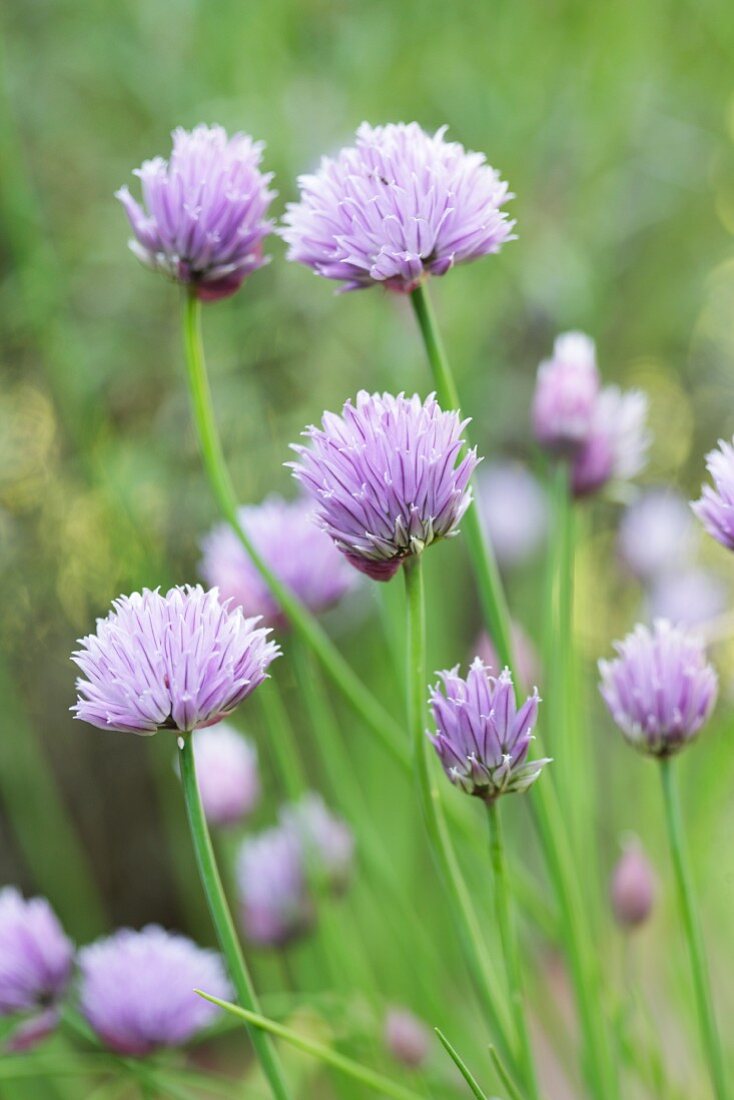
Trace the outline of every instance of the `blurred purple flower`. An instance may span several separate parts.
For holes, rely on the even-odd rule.
[[[599,660],[600,691],[613,718],[627,740],[643,752],[658,756],[668,756],[678,751],[693,739],[710,715],[715,704],[718,688],[716,672],[706,658],[703,644],[697,637],[663,620],[657,620],[651,630],[640,624],[623,641],[613,644],[618,656],[610,661]]]
[[[276,495],[271,495],[259,505],[241,507],[238,512],[239,522],[250,537],[256,550],[276,576],[314,613],[323,612],[337,603],[353,585],[356,576],[335,548],[332,540],[316,522],[313,503],[305,497],[289,502]],[[218,586],[223,598],[231,598],[248,614],[262,616],[265,623],[276,628],[287,627],[287,620],[263,579],[229,524],[217,524],[202,542],[203,558],[199,569],[207,584]]]
[[[511,624],[511,637],[517,673],[523,685],[533,686],[539,683],[541,679],[541,672],[538,654],[532,642],[524,630],[516,621]],[[494,643],[486,631],[482,630],[477,637],[474,651],[488,670],[496,674],[500,671],[500,661]]]
[[[681,495],[671,489],[655,488],[645,492],[626,509],[619,528],[618,545],[620,557],[629,570],[641,580],[652,581],[661,574],[677,570],[691,558],[695,543],[695,531],[689,507]],[[661,616],[675,620],[678,616],[665,614]]]
[[[458,667],[440,672],[443,688],[438,684],[431,690],[430,703],[438,733],[430,738],[448,778],[465,792],[489,803],[504,793],[525,791],[538,777],[548,759],[527,760],[540,699],[536,690],[517,711],[511,673],[506,669],[497,677],[491,675],[479,657],[472,662],[466,680],[460,677]]]
[[[260,783],[256,750],[253,744],[230,725],[223,723],[215,727],[197,731],[193,739],[193,747],[198,785],[205,814],[210,825],[224,827],[239,823],[253,811],[260,797]]]
[[[310,926],[314,918],[314,910],[309,894],[302,845],[292,831],[281,826],[268,829],[243,841],[237,858],[237,876],[243,929],[250,942],[264,946],[282,946],[303,934]]]
[[[632,929],[644,923],[648,918],[654,905],[656,890],[655,874],[651,865],[638,840],[627,845],[613,871],[610,888],[610,895],[613,911],[618,924],[623,928]]]
[[[514,462],[498,462],[483,467],[478,475],[476,487],[481,514],[497,559],[501,566],[510,567],[520,565],[532,558],[540,548],[546,538],[548,526],[548,507],[545,493],[535,477],[521,464]]]
[[[291,464],[295,476],[316,502],[320,522],[352,565],[376,580],[390,580],[406,557],[421,553],[433,541],[456,534],[458,524],[471,500],[469,481],[478,459],[473,449],[461,459],[462,433],[465,423],[456,412],[442,412],[433,395],[426,398],[371,394],[361,390],[354,405],[346,401],[341,416],[326,412],[322,419],[323,430],[312,426],[303,434],[310,438],[311,446],[292,445],[300,460]]]
[[[308,792],[297,802],[282,808],[280,816],[283,828],[291,833],[301,848],[304,860],[309,872],[321,878],[330,889],[338,893],[346,887],[351,873],[354,853],[354,838],[351,830],[345,822],[331,813],[325,805],[321,796],[313,792]]]
[[[587,440],[591,431],[599,390],[599,379],[594,341],[583,333],[573,331],[558,336],[555,341],[552,358],[544,361],[539,365],[532,410],[532,417],[535,436],[541,446],[553,452],[573,455]]]
[[[697,626],[717,618],[727,610],[729,599],[727,588],[717,576],[708,570],[694,567],[671,573],[661,573],[648,589],[647,602],[651,619],[662,618],[683,626]]]
[[[40,1009],[46,1010],[55,1005],[65,994],[72,975],[74,949],[47,900],[40,897],[25,900],[16,888],[8,886],[0,890],[0,1017]],[[34,1024],[42,1023],[41,1017],[34,1016]],[[43,1012],[44,1019],[49,1019],[48,1014]]]
[[[133,199],[126,185],[115,193],[127,213],[134,235],[129,246],[138,259],[148,267],[192,288],[198,299],[215,300],[235,293],[245,278],[265,263],[261,241],[273,228],[265,216],[275,193],[267,189],[273,175],[260,172],[263,144],[240,132],[229,139],[223,127],[199,125],[189,132],[180,127],[172,133],[173,147],[169,162],[160,157],[145,162],[135,173],[142,184],[143,206]]]
[[[139,931],[125,928],[81,950],[79,954],[81,1012],[105,1045],[121,1055],[142,1056],[160,1048],[180,1046],[213,1022],[219,1010],[193,992],[197,988],[223,999],[230,999],[231,991],[220,956],[212,951],[202,949],[186,937],[171,933],[156,925],[150,925]]]
[[[731,444],[720,439],[718,448],[711,451],[706,457],[707,468],[716,486],[703,485],[701,498],[692,504],[693,510],[711,536],[728,549],[734,549],[734,445],[734,439]]]
[[[430,1052],[432,1036],[427,1026],[411,1012],[402,1008],[390,1008],[386,1014],[384,1026],[384,1044],[396,1061],[411,1069],[420,1068],[426,1061]]]
[[[289,246],[288,258],[311,267],[318,275],[341,282],[344,290],[359,289],[378,284],[399,292],[411,292],[430,275],[444,275],[452,266],[496,252],[512,237],[513,223],[501,208],[513,196],[482,154],[467,152],[462,145],[445,141],[445,126],[430,136],[416,123],[372,127],[365,122],[358,128],[355,146],[342,149],[335,159],[323,157],[318,173],[299,177],[300,201],[288,205],[281,234]]]
[[[78,702],[72,709],[76,717],[101,728],[150,735],[161,729],[189,731],[218,722],[227,715],[267,677],[266,668],[279,653],[277,645],[267,640],[268,630],[255,627],[256,619],[245,619],[241,611],[221,603],[216,589],[206,592],[199,586],[174,587],[165,594],[149,590],[117,598],[107,618],[98,620],[97,632],[80,640],[81,649],[72,656],[86,678],[77,679]]]
[[[578,497],[585,496],[597,491],[608,482],[629,480],[641,471],[646,463],[650,437],[647,427],[648,400],[645,394],[638,390],[622,391],[615,385],[601,390],[596,402],[589,435],[572,460],[571,477],[573,492]]]

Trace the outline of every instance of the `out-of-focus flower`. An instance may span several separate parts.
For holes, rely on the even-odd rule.
[[[650,436],[647,425],[648,399],[640,390],[621,391],[616,385],[601,390],[596,402],[589,435],[583,445],[572,459],[571,480],[574,494],[578,497],[585,496],[597,491],[610,481],[626,481],[637,475],[644,467],[650,442]]]
[[[389,580],[407,557],[419,554],[435,540],[453,535],[472,498],[468,483],[478,460],[473,449],[460,459],[465,424],[457,412],[442,412],[433,395],[426,398],[371,394],[361,390],[354,405],[346,401],[341,416],[325,412],[321,429],[311,426],[304,434],[311,440],[311,446],[293,445],[300,461],[291,464],[295,476],[315,501],[320,522],[352,565],[376,580]]]
[[[673,490],[657,488],[645,492],[626,509],[619,528],[618,547],[621,560],[634,575],[644,581],[653,581],[662,574],[678,570],[690,560],[695,546],[695,531],[689,507],[683,497]],[[674,620],[675,615],[663,615]]]
[[[711,621],[726,612],[729,600],[727,589],[722,580],[710,571],[702,568],[693,567],[672,573],[662,573],[651,585],[648,591],[647,600],[651,619],[661,618],[685,626],[697,626]]]
[[[193,747],[198,786],[205,814],[210,825],[224,827],[239,823],[252,812],[260,798],[260,782],[257,759],[257,752],[253,744],[230,725],[223,723],[215,727],[197,731],[193,740]]]
[[[656,884],[654,871],[642,847],[637,840],[626,846],[613,871],[610,887],[610,895],[613,912],[618,923],[622,928],[633,929],[644,923],[648,918],[655,902]]]
[[[425,1063],[430,1052],[431,1034],[426,1025],[407,1009],[394,1007],[388,1010],[385,1017],[384,1028],[384,1042],[387,1049],[397,1062],[411,1069],[418,1069]]]
[[[430,703],[438,734],[430,737],[448,778],[465,792],[491,802],[504,793],[525,791],[537,778],[548,759],[527,760],[540,699],[535,690],[517,711],[511,673],[506,669],[498,676],[492,676],[478,656],[471,665],[466,680],[460,677],[458,667],[439,673],[443,686],[439,683],[431,690]]]
[[[314,918],[314,909],[309,895],[302,845],[291,830],[279,826],[265,831],[242,842],[237,861],[237,875],[243,928],[249,940],[263,946],[283,946],[308,930]]]
[[[692,504],[692,508],[709,534],[729,550],[734,549],[734,445],[734,439],[731,444],[720,439],[718,448],[711,451],[706,458],[707,468],[716,486],[703,485],[701,498]]]
[[[273,175],[260,172],[263,144],[240,132],[229,138],[222,127],[199,125],[189,132],[180,127],[172,133],[173,147],[169,162],[160,157],[145,162],[135,173],[141,180],[143,205],[134,200],[126,186],[115,192],[127,214],[134,236],[129,246],[138,259],[148,267],[190,287],[199,299],[214,300],[234,294],[245,278],[264,263],[262,240],[273,228],[265,216],[275,193],[267,188]]]
[[[354,583],[355,575],[335,548],[332,540],[316,522],[313,503],[305,497],[290,502],[274,494],[258,505],[239,508],[238,520],[252,541],[255,549],[276,576],[314,613],[320,613],[335,605]],[[261,616],[266,624],[277,628],[287,626],[287,620],[262,577],[229,524],[217,524],[202,542],[203,557],[200,570],[207,583],[217,587],[224,598],[230,598],[248,614]]]
[[[81,1011],[102,1042],[117,1053],[130,1056],[144,1056],[157,1049],[182,1045],[212,1022],[220,1010],[194,993],[197,987],[222,999],[230,999],[231,993],[220,956],[212,951],[202,949],[186,937],[168,932],[159,926],[149,925],[141,930],[123,929],[82,949],[79,954]]]
[[[594,341],[581,332],[569,332],[556,337],[552,358],[544,361],[539,365],[532,410],[534,433],[540,445],[551,451],[562,454],[573,454],[586,442],[590,434],[599,392],[599,379]]]
[[[56,1014],[48,1011],[65,995],[72,975],[74,949],[47,900],[40,897],[26,900],[15,887],[5,887],[0,892],[0,1016],[43,1010],[29,1021],[34,1041],[48,1033],[56,1024]]]
[[[332,891],[341,892],[347,885],[352,867],[354,852],[354,838],[351,830],[345,822],[331,813],[325,805],[321,796],[313,792],[308,792],[298,802],[283,808],[280,815],[283,827],[291,833],[301,847],[309,873],[323,880]]]
[[[477,481],[477,490],[482,516],[495,554],[500,565],[510,567],[523,564],[535,555],[546,538],[548,525],[548,507],[545,493],[534,476],[521,464],[514,462],[498,462],[481,468]]]
[[[76,717],[101,728],[150,735],[161,729],[189,731],[218,722],[227,715],[266,678],[268,665],[280,653],[277,645],[267,640],[268,630],[255,627],[256,619],[245,619],[240,608],[233,609],[221,602],[216,589],[206,592],[199,586],[178,586],[163,594],[149,590],[117,598],[107,618],[98,620],[97,632],[80,640],[81,649],[72,656],[86,678],[77,679],[78,702],[72,709]]]
[[[355,146],[342,149],[335,159],[323,158],[318,173],[299,177],[300,202],[288,204],[281,233],[289,246],[288,258],[311,267],[318,275],[341,282],[344,291],[380,284],[398,292],[411,292],[429,275],[443,275],[453,266],[498,251],[512,236],[513,223],[501,208],[512,196],[496,171],[486,164],[484,155],[465,151],[462,145],[445,141],[445,127],[430,136],[416,123],[372,127],[364,122],[357,131]]]
[[[530,686],[538,684],[541,679],[540,661],[536,650],[532,642],[524,630],[517,622],[512,622],[511,635],[516,671],[522,684]],[[474,652],[488,669],[496,674],[502,668],[494,643],[486,631],[482,630],[477,637]]]
[[[598,661],[601,680],[600,691],[613,718],[627,740],[642,751],[655,756],[668,756],[678,751],[693,739],[710,715],[716,700],[718,687],[716,673],[706,658],[703,644],[697,637],[663,620],[657,620],[651,630],[640,624],[623,641],[615,643],[616,659]]]

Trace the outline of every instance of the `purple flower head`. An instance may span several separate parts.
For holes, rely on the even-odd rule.
[[[429,1056],[432,1036],[426,1025],[407,1009],[395,1007],[388,1010],[384,1024],[384,1044],[396,1061],[410,1069],[420,1068],[426,1061]]]
[[[241,845],[237,862],[237,873],[243,929],[250,942],[264,946],[282,946],[302,935],[310,926],[314,918],[313,906],[309,895],[302,845],[291,829],[280,826],[268,829],[256,836],[246,838]]]
[[[580,332],[567,332],[555,340],[552,358],[539,365],[532,410],[534,433],[541,446],[555,453],[573,454],[586,442],[590,433],[599,391],[599,379],[594,341]]]
[[[354,290],[380,284],[394,291],[411,292],[430,275],[443,275],[455,265],[497,252],[512,236],[513,223],[501,208],[513,196],[482,154],[467,152],[462,145],[445,141],[445,126],[430,136],[416,122],[373,127],[364,122],[357,131],[355,145],[341,150],[335,159],[323,158],[317,174],[300,176],[301,201],[288,205],[281,234],[289,246],[288,258],[311,267],[318,275],[341,282],[343,290]]]
[[[461,678],[457,667],[439,673],[444,686],[436,683],[429,700],[438,732],[431,740],[449,780],[464,791],[489,803],[505,792],[524,792],[538,777],[548,759],[527,760],[539,703],[537,689],[517,710],[511,673],[506,669],[497,677],[491,675],[479,657],[471,663],[466,679]]]
[[[143,205],[134,200],[126,186],[115,192],[127,214],[134,236],[129,245],[135,256],[148,267],[192,288],[198,299],[215,300],[235,293],[245,278],[264,264],[262,241],[273,228],[265,216],[275,193],[267,187],[273,175],[260,172],[263,144],[240,132],[229,139],[223,127],[199,125],[189,132],[180,127],[172,133],[173,147],[169,162],[160,157],[145,162],[135,173],[141,180]]]
[[[643,752],[657,756],[668,756],[678,751],[692,740],[711,714],[716,700],[718,686],[716,673],[706,658],[703,644],[697,637],[663,620],[657,620],[651,630],[640,624],[622,641],[614,644],[618,656],[610,661],[599,660],[600,691],[613,718],[627,740]]]
[[[294,475],[316,502],[319,521],[352,565],[376,580],[390,580],[406,557],[420,553],[435,540],[453,535],[472,498],[468,483],[478,461],[474,449],[461,458],[465,423],[456,412],[442,412],[432,393],[428,398],[359,393],[355,403],[345,402],[341,416],[325,412],[321,429],[311,426],[304,434],[311,439],[311,446],[293,446],[300,460],[292,465]]]
[[[513,622],[511,626],[511,637],[516,669],[520,682],[525,685],[537,684],[541,679],[541,670],[539,656],[533,643],[525,631],[519,623]],[[475,642],[474,652],[490,671],[497,672],[501,667],[497,651],[493,641],[486,631],[482,629]]]
[[[329,888],[338,893],[344,890],[348,882],[352,867],[354,851],[354,838],[351,830],[344,821],[329,812],[320,795],[310,791],[296,803],[283,808],[280,815],[283,828],[291,832],[301,848],[304,860],[310,872],[323,879]]]
[[[314,613],[320,613],[337,604],[354,583],[355,575],[335,548],[332,540],[315,520],[313,503],[305,496],[291,502],[272,494],[261,505],[241,507],[237,517],[258,552],[277,577]],[[266,624],[278,628],[287,627],[287,620],[274,597],[229,524],[218,524],[202,542],[203,555],[200,570],[208,584],[217,586],[224,598],[230,598],[248,614],[261,616]]]
[[[656,883],[654,871],[638,840],[628,844],[614,868],[610,888],[610,897],[615,918],[622,928],[631,930],[643,924],[649,917],[655,901]]]
[[[545,493],[534,476],[521,464],[513,462],[499,462],[483,467],[478,476],[476,487],[483,520],[498,562],[503,566],[509,567],[521,565],[533,557],[545,540],[548,524],[548,507]]]
[[[693,510],[711,536],[728,549],[734,550],[734,439],[731,444],[720,439],[718,448],[711,451],[706,458],[707,468],[716,486],[703,485],[701,498],[692,504]]]
[[[618,540],[619,555],[632,574],[644,581],[651,581],[663,574],[669,574],[687,563],[693,554],[695,539],[694,525],[688,505],[682,496],[671,490],[656,488],[643,493],[626,511],[620,524]],[[665,616],[675,620],[677,616]]]
[[[729,594],[726,586],[717,575],[703,568],[689,567],[675,572],[661,573],[648,589],[646,603],[651,618],[667,619],[682,626],[694,627],[709,623],[725,613],[729,604]]]
[[[260,783],[256,750],[253,744],[230,725],[223,723],[215,727],[197,731],[193,739],[193,747],[198,785],[205,814],[210,825],[224,827],[239,823],[253,811],[260,797]]]
[[[277,645],[267,640],[268,630],[255,627],[257,619],[246,619],[240,610],[221,603],[216,588],[206,592],[199,586],[174,587],[165,594],[148,590],[117,598],[107,618],[98,620],[96,633],[79,640],[82,647],[72,658],[84,674],[77,680],[78,702],[72,709],[76,717],[101,728],[150,735],[161,729],[188,731],[215,724],[227,715],[267,677],[266,668],[279,653]]]
[[[168,932],[159,926],[150,925],[139,931],[125,928],[80,950],[78,959],[81,977],[79,994],[81,1011],[103,1043],[117,1053],[130,1056],[144,1056],[159,1048],[180,1046],[212,1023],[220,1010],[194,993],[197,988],[223,999],[231,998],[231,990],[220,956],[213,951],[202,949],[186,937]]]
[[[0,1017],[54,1006],[64,995],[71,979],[73,965],[74,949],[48,902],[40,896],[26,901],[15,887],[5,887],[0,892]]]
[[[646,463],[650,437],[647,427],[648,400],[645,394],[637,390],[623,392],[618,387],[610,386],[602,390],[597,399],[589,435],[581,449],[573,457],[571,471],[572,489],[578,498],[597,491],[610,481],[626,481],[639,473]]]

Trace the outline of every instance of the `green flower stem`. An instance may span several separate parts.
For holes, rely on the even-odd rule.
[[[216,863],[197,783],[191,734],[182,734],[178,740],[181,775],[190,830],[200,876],[219,943],[225,958],[238,999],[245,1008],[258,1013],[259,1006],[229,909]],[[249,1029],[253,1046],[275,1100],[290,1100],[290,1095],[277,1054],[268,1038],[257,1029]]]
[[[357,676],[317,621],[286,585],[279,580],[266,564],[239,523],[237,515],[238,502],[226,465],[216,425],[205,362],[201,328],[201,303],[190,293],[185,299],[183,314],[183,336],[191,404],[204,466],[221,513],[231,526],[295,630],[302,636],[319,659],[328,675],[394,758],[400,759],[404,732]]]
[[[309,787],[297,746],[292,724],[277,683],[272,678],[261,687],[257,695],[267,729],[267,743],[272,752],[275,762],[287,799],[296,803]]]
[[[469,958],[469,963],[493,1029],[505,1055],[515,1063],[512,1029],[504,1008],[497,996],[499,982],[489,959],[474,909],[448,833],[438,788],[431,775],[427,750],[425,702],[427,686],[425,659],[425,605],[421,559],[420,555],[406,558],[403,568],[406,591],[407,615],[407,712],[413,747],[414,763],[423,814],[433,852],[443,876]]]
[[[502,664],[513,668],[509,613],[495,557],[483,529],[476,499],[462,519],[462,530],[465,536],[475,576],[482,613]],[[421,332],[440,404],[445,410],[459,410],[461,405],[453,376],[435,319],[427,290],[424,286],[419,286],[410,297]]]
[[[612,1100],[617,1094],[615,1071],[607,1041],[606,1029],[599,1008],[599,981],[596,959],[588,925],[578,875],[571,852],[567,828],[553,783],[535,783],[530,793],[535,823],[548,872],[558,898],[565,949],[569,962],[584,1042],[584,1059],[586,1075],[591,1083],[597,1100]],[[509,612],[496,564],[486,542],[475,504],[466,513],[462,525],[468,543],[482,608],[502,663],[513,667]],[[448,408],[461,408],[456,387],[425,288],[419,287],[411,296],[440,401]],[[554,637],[553,644],[564,645],[566,639]]]
[[[505,851],[499,805],[496,800],[487,805],[490,836],[490,849],[493,874],[493,884],[496,918],[499,931],[516,1031],[518,1036],[523,1080],[531,1100],[538,1100],[539,1096],[532,1050],[525,1012],[518,944],[511,909]]]
[[[490,1100],[481,1088],[473,1075],[455,1048],[439,1028],[433,1028],[442,1045],[456,1066],[476,1100]]]
[[[718,1100],[727,1100],[731,1095],[727,1081],[721,1044],[714,1012],[701,929],[694,898],[694,892],[683,831],[678,791],[674,771],[674,761],[670,758],[661,758],[660,767],[667,829],[682,919],[688,944],[702,1043],[707,1060],[714,1094]]]

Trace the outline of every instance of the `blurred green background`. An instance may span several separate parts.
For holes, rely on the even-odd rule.
[[[73,934],[84,940],[103,923],[77,893],[88,864],[112,923],[159,921],[208,935],[202,914],[188,910],[177,883],[192,872],[169,744],[101,733],[72,722],[74,642],[121,590],[196,579],[199,538],[216,516],[189,421],[180,345],[178,290],[140,268],[125,247],[129,228],[112,193],[146,157],[167,153],[172,127],[214,121],[266,140],[265,166],[276,173],[276,215],[296,193],[296,176],[348,140],[360,121],[417,120],[485,153],[512,186],[518,238],[500,254],[433,282],[433,296],[481,454],[519,456],[533,462],[527,411],[536,368],[558,331],[577,326],[596,338],[603,377],[649,391],[655,442],[644,479],[698,492],[705,450],[734,430],[734,15],[726,0],[509,3],[357,0],[144,0],[121,3],[9,0],[0,14],[0,309],[2,317],[0,412],[0,879],[49,894]],[[282,243],[270,240],[271,263],[230,300],[204,310],[208,354],[225,448],[243,501],[291,487],[283,463],[301,428],[361,388],[430,389],[429,377],[407,302],[377,291],[335,297],[332,286],[285,262]],[[734,910],[734,773],[728,704],[731,656],[719,649],[725,691],[717,726],[685,763],[685,796],[723,1020],[734,1015],[731,915]],[[586,719],[600,775],[601,870],[607,874],[623,830],[639,831],[668,882],[654,774],[611,733],[589,679]],[[578,572],[578,630],[588,665],[634,622],[638,595],[618,575],[612,545],[620,509],[608,503],[585,508]],[[346,711],[340,710],[354,765],[399,860],[404,861],[439,930],[447,920],[418,828],[410,829],[412,793]],[[464,548],[457,539],[432,553],[431,668],[466,659],[479,623]],[[330,624],[348,656],[399,711],[399,676],[379,618],[399,613],[401,592],[365,593]],[[684,1013],[688,987],[671,903],[663,905],[643,951],[658,1007],[671,993]],[[84,853],[79,865],[60,858],[54,795],[34,763],[37,752],[49,763]],[[542,564],[509,579],[518,615],[537,639]],[[522,805],[511,810],[515,842],[531,868],[537,861]],[[412,979],[383,963],[385,996],[408,999]],[[673,1046],[691,1026],[668,1006],[663,1023]],[[267,741],[255,706],[242,721],[257,734],[267,768]],[[704,549],[725,578],[733,570],[723,550]],[[368,928],[380,967],[386,930]],[[299,697],[289,690],[293,721],[301,721]],[[261,817],[268,821],[278,796],[273,787]],[[687,1036],[681,1062],[696,1048]]]

